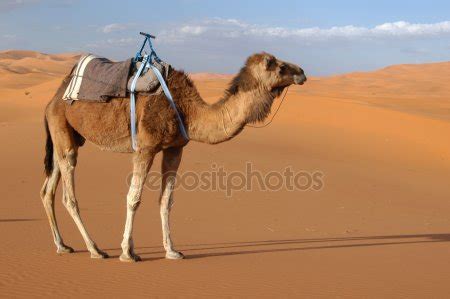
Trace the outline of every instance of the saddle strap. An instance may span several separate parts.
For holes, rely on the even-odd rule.
[[[131,136],[131,144],[134,151],[136,151],[138,146],[137,144],[136,131],[136,105],[135,92],[137,81],[146,66],[149,65],[160,83],[166,97],[170,105],[175,112],[181,133],[185,139],[185,140],[189,141],[189,137],[185,129],[182,118],[178,110],[168,87],[162,75],[158,69],[149,61],[152,57],[145,55],[139,69],[134,78],[131,85],[130,92],[130,114]]]
[[[160,83],[163,90],[168,101],[170,105],[174,110],[175,112],[181,133],[185,139],[185,140],[189,141],[189,137],[185,129],[182,118],[177,108],[169,89],[164,80],[163,77],[158,69],[150,62],[150,66],[155,74]]]
[[[149,58],[146,54],[143,59],[142,63],[132,82],[130,92],[130,114],[131,136],[131,144],[134,151],[138,150],[137,149],[136,130],[136,108],[135,91],[138,78],[139,78],[143,71],[146,65]]]

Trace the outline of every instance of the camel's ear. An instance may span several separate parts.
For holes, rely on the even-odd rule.
[[[271,71],[275,69],[276,67],[276,61],[275,57],[267,55],[265,56],[264,57],[263,62],[266,70],[270,70]]]

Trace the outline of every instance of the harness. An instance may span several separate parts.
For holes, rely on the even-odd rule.
[[[142,62],[132,82],[130,92],[130,112],[131,134],[131,142],[133,150],[137,151],[136,126],[136,107],[135,92],[137,80],[147,69],[151,69],[154,73],[161,85],[163,91],[171,107],[175,112],[181,133],[186,141],[189,141],[189,137],[185,129],[181,115],[178,110],[168,87],[161,73],[154,65],[154,61],[161,62],[161,59],[157,55],[153,47],[151,40],[156,38],[156,37],[147,33],[140,32],[145,38],[140,50],[135,54],[134,62]],[[146,53],[142,56],[147,40],[150,50],[150,54]]]

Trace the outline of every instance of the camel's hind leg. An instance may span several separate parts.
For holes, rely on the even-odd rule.
[[[63,184],[63,203],[77,226],[84,240],[92,258],[106,258],[107,254],[99,250],[94,242],[89,235],[80,217],[78,205],[75,195],[74,177],[74,173],[77,161],[78,148],[74,136],[75,132],[67,123],[64,119],[49,119],[50,131],[54,146],[55,157],[60,170]]]
[[[75,168],[77,157],[77,149],[73,148],[66,151],[62,156],[58,158],[60,168],[63,182],[63,202],[66,208],[73,219],[79,230],[86,244],[87,248],[91,254],[91,258],[105,258],[109,256],[106,253],[98,249],[96,244],[91,238],[88,233],[84,225],[80,216],[79,211],[78,204],[75,196],[74,175]]]
[[[65,245],[59,232],[55,214],[54,206],[54,202],[56,190],[60,179],[60,171],[57,163],[54,163],[52,172],[49,177],[47,177],[41,190],[41,198],[48,218],[52,233],[57,249],[57,253],[61,254],[64,253],[72,253],[73,249],[70,247]]]

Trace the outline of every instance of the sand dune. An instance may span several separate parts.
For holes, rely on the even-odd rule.
[[[118,258],[125,215],[126,178],[131,170],[130,156],[99,151],[89,144],[81,149],[77,173],[77,189],[81,212],[88,229],[100,247],[115,258],[103,261],[90,260],[77,229],[58,199],[55,206],[64,240],[78,251],[73,255],[56,256],[39,192],[43,179],[44,135],[42,121],[44,107],[55,91],[64,73],[70,69],[76,55],[45,55],[34,52],[11,51],[0,53],[0,133],[4,146],[0,148],[2,163],[0,175],[3,199],[0,208],[0,232],[3,236],[0,248],[0,287],[3,297],[156,296],[227,296],[424,298],[448,296],[450,271],[447,262],[450,252],[450,191],[448,187],[450,168],[450,116],[449,63],[393,66],[375,72],[350,74],[325,78],[312,78],[303,86],[290,88],[286,100],[273,124],[265,129],[247,129],[233,141],[215,146],[192,143],[186,149],[181,171],[209,171],[213,162],[229,170],[245,170],[245,163],[250,160],[255,168],[265,173],[291,166],[296,170],[321,171],[324,175],[324,188],[320,191],[291,192],[284,188],[275,192],[265,192],[256,187],[251,191],[236,191],[230,199],[222,192],[177,190],[172,218],[175,243],[188,258],[181,261],[163,260],[157,192],[145,190],[143,202],[136,219],[135,244],[144,261],[134,265],[119,263]],[[209,101],[219,99],[229,79],[202,74],[193,78],[202,95]],[[11,69],[26,70],[25,74],[14,73]],[[159,156],[152,169],[157,170],[160,164]]]
[[[331,98],[343,98],[356,102],[363,103],[404,111],[426,115],[431,117],[442,118],[449,120],[450,113],[450,84],[450,62],[415,65],[397,65],[388,67],[374,72],[364,73],[354,73],[326,78],[320,78],[315,80],[311,80],[303,92],[309,95],[326,97]]]
[[[32,51],[19,51],[12,50],[0,52],[0,86],[4,89],[18,89],[25,88],[45,82],[49,81],[56,78],[60,78],[68,72],[78,59],[80,55],[78,54],[66,54],[56,55],[44,54]]]

